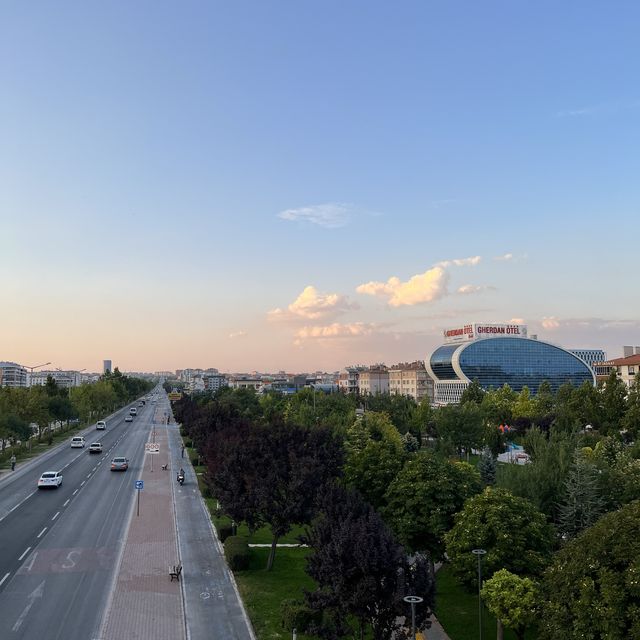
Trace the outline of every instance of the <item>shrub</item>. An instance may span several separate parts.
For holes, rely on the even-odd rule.
[[[290,632],[295,629],[301,633],[307,633],[312,623],[320,623],[321,613],[314,611],[308,607],[301,601],[293,599],[287,599],[282,601],[280,606],[281,616],[281,624],[284,629]]]
[[[230,536],[225,539],[224,546],[225,558],[230,569],[234,571],[243,570],[249,568],[250,552],[248,545],[248,538],[240,536]]]
[[[217,525],[217,532],[220,542],[224,543],[227,539],[233,535],[233,528],[231,524],[226,523]]]

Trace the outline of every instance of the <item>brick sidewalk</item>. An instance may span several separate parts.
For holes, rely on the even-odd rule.
[[[149,453],[145,455],[143,471],[138,478],[131,477],[132,486],[136,479],[142,479],[145,484],[140,496],[140,516],[136,515],[135,505],[119,565],[110,604],[101,633],[101,640],[185,640],[185,623],[180,582],[170,581],[169,572],[171,567],[179,562],[178,556],[172,487],[176,472],[160,469],[169,459],[166,426],[157,426],[155,441],[160,445],[160,453],[154,456],[152,473]]]

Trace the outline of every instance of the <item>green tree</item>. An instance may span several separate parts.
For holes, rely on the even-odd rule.
[[[483,483],[486,485],[494,485],[496,481],[497,460],[493,453],[489,447],[484,447],[478,463],[477,468]]]
[[[498,637],[501,638],[501,623],[514,631],[518,640],[524,640],[526,629],[536,621],[538,614],[539,589],[537,584],[528,577],[521,577],[512,573],[505,569],[500,569],[484,585],[481,592],[481,596],[490,612],[498,619]]]
[[[512,412],[514,418],[529,418],[531,421],[536,416],[536,404],[534,399],[532,398],[528,387],[525,385],[518,395],[516,400],[513,405]]]
[[[567,640],[576,640],[605,638],[609,640],[626,640],[640,637],[640,502],[636,501],[613,513],[605,515],[593,526],[584,531],[557,553],[551,566],[546,571],[542,585],[544,594],[543,609],[540,618],[542,637],[548,640],[563,638]]]
[[[554,399],[551,387],[548,381],[544,380],[540,385],[534,399],[534,412],[533,416],[535,424],[539,425],[543,423],[547,422],[548,417],[552,415],[554,408]]]
[[[627,398],[627,408],[622,423],[623,428],[627,431],[632,438],[637,439],[640,435],[640,373],[638,373],[630,387]]]
[[[380,508],[384,503],[384,495],[387,489],[405,463],[407,455],[402,438],[385,413],[367,412],[361,420],[356,420],[347,432],[346,443],[346,458],[344,466],[344,476],[346,484],[358,490],[373,507]]]
[[[483,442],[484,434],[483,412],[477,404],[469,402],[463,405],[449,405],[441,408],[437,415],[437,432],[440,439],[454,448],[461,458],[464,451],[468,460],[472,448],[479,448]]]
[[[466,462],[453,462],[422,450],[413,459],[409,460],[389,486],[385,496],[386,505],[382,510],[383,516],[403,544],[413,551],[426,551],[436,560],[444,556],[444,534],[452,527],[454,514],[459,511],[467,498],[481,491],[481,481],[478,472]]]
[[[487,420],[493,425],[508,424],[512,423],[513,413],[513,407],[517,398],[517,393],[510,388],[506,383],[502,388],[496,390],[492,389],[487,392],[482,402],[482,408]]]
[[[610,374],[602,389],[603,421],[603,428],[605,432],[610,434],[618,431],[622,428],[622,424],[626,409],[626,402],[627,388],[623,381],[619,378],[615,369],[613,369]]]
[[[468,402],[481,406],[486,393],[486,392],[480,384],[478,379],[474,378],[467,388],[463,392],[461,397],[460,404],[464,404]]]
[[[578,451],[565,483],[564,493],[559,508],[559,528],[562,534],[569,538],[573,538],[584,529],[594,524],[602,514],[604,510],[604,504],[599,479],[599,470]]]
[[[572,394],[571,403],[572,412],[576,417],[581,429],[590,424],[593,428],[600,429],[604,422],[601,392],[598,391],[590,381],[585,381],[578,388],[573,390]]]
[[[487,551],[483,561],[483,575],[490,577],[498,570],[504,568],[518,575],[539,575],[548,563],[554,543],[553,530],[544,517],[528,500],[515,496],[505,490],[487,487],[484,492],[469,499],[455,518],[455,526],[445,535],[446,551],[455,575],[468,587],[477,587],[477,567],[473,549],[481,548]]]

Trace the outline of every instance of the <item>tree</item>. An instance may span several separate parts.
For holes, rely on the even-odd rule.
[[[482,402],[482,407],[484,414],[489,422],[494,425],[505,424],[510,424],[513,416],[513,406],[517,398],[517,393],[510,388],[506,383],[499,389],[490,389],[486,394]]]
[[[360,638],[364,638],[367,628],[371,629],[373,640],[404,637],[400,617],[406,615],[407,606],[402,599],[405,594],[419,595],[424,598],[424,603],[416,609],[418,629],[426,625],[434,600],[435,582],[429,563],[419,555],[410,561],[378,514],[357,492],[334,485],[325,490],[321,504],[320,513],[304,540],[313,550],[307,561],[307,572],[318,586],[314,592],[306,592],[306,598],[310,607],[323,613],[323,624],[314,632],[322,638],[339,638],[352,633],[347,620],[352,616],[358,623]]]
[[[599,430],[602,426],[604,421],[601,392],[598,391],[590,381],[585,381],[576,389],[572,391],[571,404],[572,411],[577,418],[578,423],[583,430],[588,424]]]
[[[403,447],[407,453],[413,453],[419,450],[419,443],[415,436],[411,432],[407,431],[402,438]]]
[[[513,418],[527,418],[532,421],[536,413],[536,404],[534,399],[532,398],[528,387],[525,385],[518,395],[512,409]]]
[[[444,556],[444,534],[452,527],[454,514],[461,509],[466,499],[480,491],[481,483],[479,474],[472,466],[464,462],[452,462],[422,450],[413,459],[409,460],[389,486],[385,496],[386,505],[382,510],[382,514],[403,544],[412,551],[428,552],[436,561]]]
[[[623,428],[627,430],[629,434],[632,438],[637,439],[640,434],[640,373],[638,373],[630,387],[627,399],[627,408],[622,423]]]
[[[518,575],[528,575],[535,576],[541,574],[550,558],[554,540],[553,531],[543,515],[527,500],[513,495],[506,490],[487,487],[484,492],[469,499],[455,518],[454,526],[445,536],[447,553],[454,573],[468,588],[477,587],[477,567],[473,549],[481,548],[487,551],[483,561],[483,575],[490,577],[498,570],[504,568]]]
[[[484,435],[484,426],[482,410],[477,404],[469,402],[463,405],[450,405],[442,407],[438,413],[436,422],[438,436],[445,442],[454,447],[461,458],[464,450],[468,460],[472,448],[480,448]]]
[[[474,378],[467,388],[463,392],[461,397],[460,404],[464,404],[468,402],[481,406],[486,393],[486,392],[480,384],[478,379]]]
[[[584,531],[557,553],[552,564],[545,573],[543,583],[544,600],[542,613],[540,617],[542,637],[548,640],[563,638],[567,640],[606,638],[612,640],[623,640],[640,637],[640,502],[634,502],[613,513],[605,515],[593,526]]]
[[[344,468],[344,475],[347,485],[357,489],[372,506],[379,508],[384,504],[384,494],[404,464],[407,455],[401,436],[385,413],[367,412],[361,420],[356,420],[347,433],[346,444],[346,458]]]
[[[494,485],[496,480],[497,461],[490,448],[485,447],[478,462],[477,468],[483,483],[486,485]]]
[[[610,434],[619,431],[622,427],[622,423],[626,408],[626,402],[627,388],[623,381],[618,377],[615,367],[611,372],[602,390],[603,418],[603,428],[605,432]]]
[[[594,524],[604,511],[604,504],[599,481],[599,471],[595,465],[578,452],[573,465],[566,480],[563,498],[559,506],[559,528],[562,534],[570,538],[574,537],[584,529]]]
[[[499,637],[501,623],[510,628],[514,631],[518,640],[524,640],[526,628],[533,624],[537,620],[538,606],[538,585],[528,577],[521,577],[512,573],[505,569],[500,569],[484,585],[481,592],[481,596],[490,612],[497,618],[499,625]]]

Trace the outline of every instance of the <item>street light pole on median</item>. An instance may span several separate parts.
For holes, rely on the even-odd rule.
[[[410,595],[404,597],[403,600],[411,605],[412,631],[411,639],[415,640],[416,635],[415,612],[415,608],[416,604],[422,603],[424,599],[418,596]]]
[[[482,602],[481,598],[482,578],[482,568],[481,561],[483,556],[487,553],[486,550],[478,548],[471,551],[477,558],[478,584],[478,604],[479,626],[479,640],[482,640]]]

